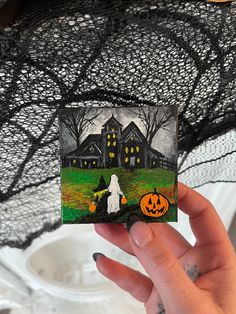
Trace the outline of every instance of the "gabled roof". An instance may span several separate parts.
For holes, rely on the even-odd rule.
[[[83,150],[86,146],[88,146],[89,143],[93,142],[97,144],[99,148],[100,149],[101,149],[102,137],[102,135],[100,134],[89,134],[81,144],[79,148],[79,150]]]
[[[94,156],[98,156],[98,158],[102,154],[100,149],[99,148],[96,144],[95,142],[90,142],[83,150],[79,150],[78,152],[78,156],[82,156],[82,157],[86,156],[90,157]]]
[[[78,150],[78,154],[80,155],[84,155],[86,152],[86,155],[89,155],[90,153],[88,150],[88,147],[92,145],[92,146],[96,152],[97,153],[101,154],[102,144],[102,135],[100,134],[89,134],[86,139],[82,142]],[[93,154],[91,151],[91,156]]]
[[[105,124],[102,125],[102,127],[106,127],[104,126],[111,124],[115,124],[113,123],[117,124],[122,127],[123,126],[118,120],[114,118],[113,113],[112,116],[107,120]]]
[[[128,126],[123,130],[122,134],[122,138],[125,139],[129,136],[129,134],[133,132],[134,130],[138,135],[139,137],[144,143],[146,140],[143,134],[135,123],[133,121],[131,122],[130,122]]]
[[[86,151],[86,155],[90,155],[88,154],[95,155],[101,155],[102,138],[101,134],[91,134],[86,137],[86,138],[81,144],[78,149],[75,150],[69,153],[69,156],[77,156],[84,155],[86,149],[87,150],[88,148],[88,151]],[[93,152],[89,151],[89,146],[93,148]]]

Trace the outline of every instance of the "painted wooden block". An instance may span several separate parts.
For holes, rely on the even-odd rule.
[[[61,164],[61,187],[62,219],[63,223],[126,222],[129,215],[134,214],[149,222],[177,221],[177,108],[173,106],[99,107],[89,107],[76,107],[66,108],[60,111],[59,120],[60,126]]]

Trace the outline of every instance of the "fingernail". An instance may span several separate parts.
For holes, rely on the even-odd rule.
[[[153,234],[151,229],[149,225],[146,223],[139,221],[135,223],[135,224],[130,230],[130,235],[133,241],[137,246],[142,248],[149,244],[153,239]]]
[[[130,231],[130,229],[134,223],[139,222],[137,221],[141,221],[141,220],[138,216],[133,214],[133,215],[128,216],[128,218],[126,226],[128,231]]]
[[[98,258],[103,256],[104,258],[105,256],[105,255],[101,253],[97,252],[94,252],[96,253],[92,253],[94,254],[92,255],[95,262],[96,262]]]

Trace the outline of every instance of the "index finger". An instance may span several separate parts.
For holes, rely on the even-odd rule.
[[[185,213],[189,216],[191,227],[194,234],[197,240],[197,244],[222,244],[225,248],[227,247],[232,248],[228,235],[223,224],[214,207],[210,201],[196,191],[190,188],[182,183],[178,182],[178,207]]]

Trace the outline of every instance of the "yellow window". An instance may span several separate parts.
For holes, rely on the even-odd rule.
[[[116,134],[113,134],[113,138],[116,138]]]
[[[73,160],[73,164],[76,164],[76,160]]]
[[[125,157],[125,161],[124,159],[125,163],[128,163],[129,159],[128,157]]]
[[[136,150],[138,153],[140,149],[139,146],[136,146]]]
[[[131,138],[132,142],[134,139],[133,135]]]
[[[112,128],[111,131],[114,132],[114,128]]]
[[[93,165],[97,164],[96,163],[96,161],[93,161]]]
[[[140,163],[140,158],[138,157],[137,159],[137,163]]]
[[[115,158],[115,153],[113,152],[109,152],[109,157],[111,158]]]
[[[113,144],[113,146],[116,146],[116,141],[114,141]]]
[[[108,133],[107,138],[110,139],[110,134],[109,135]]]
[[[107,143],[107,146],[111,146],[109,145],[111,144],[109,140]]]
[[[84,161],[84,165],[87,165],[87,161]]]
[[[126,155],[129,151],[129,148],[127,147],[125,147],[125,149]]]
[[[134,151],[134,148],[132,146],[131,148],[131,153],[135,152]]]

